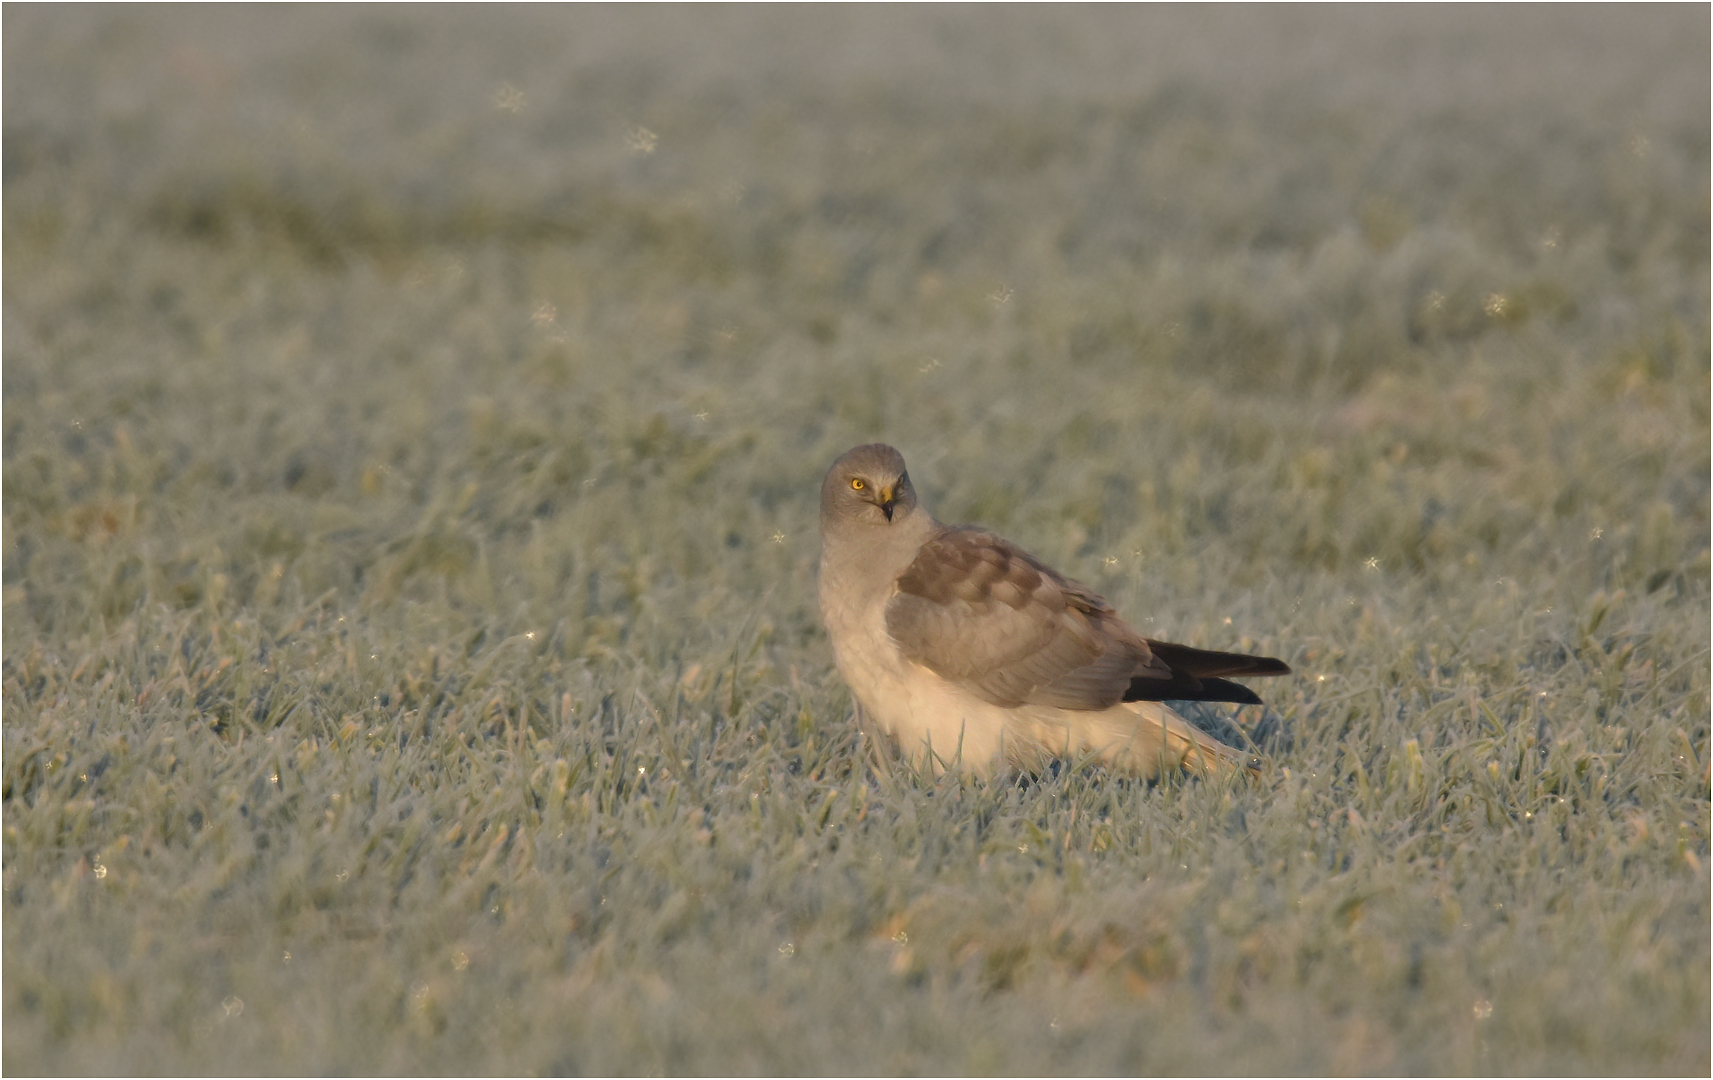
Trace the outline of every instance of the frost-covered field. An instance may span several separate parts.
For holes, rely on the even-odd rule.
[[[6,8],[4,12],[4,1069],[7,1073],[1686,1072],[1709,1070],[1709,53],[1706,9],[596,8]],[[939,517],[987,524],[1100,589],[1151,636],[1283,656],[1299,674],[1258,685],[1290,731],[1259,781],[1139,786],[1085,771],[1020,786],[916,778],[858,733],[813,606],[818,478],[839,451],[877,437],[898,444]]]

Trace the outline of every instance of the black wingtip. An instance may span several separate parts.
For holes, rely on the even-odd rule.
[[[1263,704],[1262,699],[1246,686],[1228,680],[1216,678],[1197,678],[1179,675],[1169,679],[1139,677],[1132,679],[1124,700],[1129,701],[1152,701],[1175,700],[1217,702],[1240,704]]]
[[[1262,700],[1253,690],[1241,684],[1223,679],[1203,679],[1203,684],[1211,696],[1206,699],[1241,704],[1262,704]]]

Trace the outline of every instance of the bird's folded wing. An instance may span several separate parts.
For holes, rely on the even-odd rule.
[[[1052,571],[1016,546],[983,530],[949,529],[926,543],[897,583],[885,613],[888,633],[905,658],[963,686],[986,701],[1005,707],[1036,704],[1083,710],[1104,709],[1124,700],[1134,679],[1146,677],[1170,681],[1173,673],[1095,592]]]

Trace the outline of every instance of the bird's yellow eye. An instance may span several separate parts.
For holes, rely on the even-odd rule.
[[[853,490],[860,491],[865,490],[867,486],[865,480],[858,478],[851,479],[851,486]]]

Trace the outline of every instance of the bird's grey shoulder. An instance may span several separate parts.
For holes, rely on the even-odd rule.
[[[983,529],[947,529],[930,538],[898,581],[886,610],[887,632],[906,660],[922,665],[993,704],[1009,707],[1030,703],[1077,709],[1107,708],[1117,702],[1146,651],[1131,648],[1131,635],[1115,636],[1116,620],[1101,597],[1053,571],[1021,548]]]

